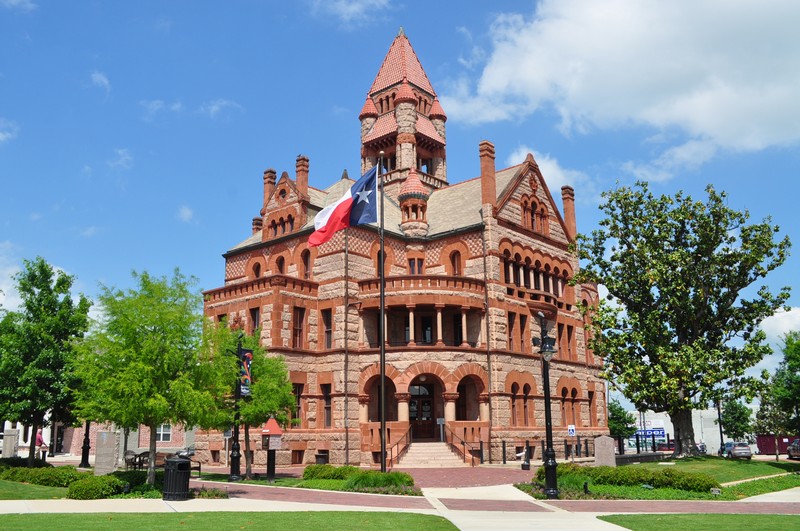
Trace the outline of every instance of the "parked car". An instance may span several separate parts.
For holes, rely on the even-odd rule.
[[[738,442],[726,442],[722,451],[722,456],[730,458],[741,458],[752,459],[752,452],[747,442],[736,441]]]
[[[787,446],[787,450],[788,458],[791,459],[800,458],[800,439],[796,439]]]
[[[707,447],[705,443],[703,442],[701,442],[696,444],[698,451],[702,454],[706,454],[707,452]]]

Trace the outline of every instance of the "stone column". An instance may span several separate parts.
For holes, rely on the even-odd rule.
[[[461,329],[462,341],[461,346],[465,347],[469,346],[467,339],[467,317],[468,307],[461,307]]]
[[[490,421],[489,394],[487,393],[481,393],[479,396],[479,413],[481,421]]]
[[[442,395],[445,402],[444,413],[445,422],[451,422],[456,420],[456,402],[460,394],[457,393],[446,392]]]
[[[408,319],[409,325],[409,346],[416,346],[415,337],[415,313],[414,315],[415,305],[409,305],[408,308],[409,315]]]
[[[398,408],[398,422],[409,422],[409,409],[410,393],[395,393],[395,398],[397,402]]]
[[[437,319],[436,324],[436,331],[437,337],[436,346],[443,346],[444,344],[442,334],[443,329],[442,328],[442,312],[444,305],[438,304],[435,306],[436,310],[436,315]]]
[[[368,394],[358,394],[359,412],[359,423],[365,423],[369,422],[369,413],[368,409],[370,398]]]

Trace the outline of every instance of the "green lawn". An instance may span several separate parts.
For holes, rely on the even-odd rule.
[[[59,487],[50,487],[0,480],[0,500],[20,500],[43,499],[65,498],[67,489]]]
[[[629,466],[639,466],[650,469],[659,469],[665,466],[672,466],[683,471],[707,474],[715,478],[722,484],[734,481],[789,472],[800,471],[800,462],[795,462],[783,460],[777,462],[773,460],[767,461],[739,459],[729,459],[713,456],[698,457],[678,459],[674,460],[675,465],[665,465],[657,463],[643,463]]]
[[[754,530],[763,531],[785,531],[791,529],[800,529],[800,516],[794,515],[699,514],[671,514],[667,515],[618,515],[602,516],[598,519],[636,531],[690,530],[695,531],[750,531]]]
[[[447,520],[438,516],[393,512],[261,512],[255,513],[206,512],[202,513],[132,513],[58,514],[57,519],[59,531],[92,529],[97,530],[109,529],[138,531],[142,529],[155,530],[212,530],[216,531],[254,529],[289,529],[293,530],[322,529],[326,531],[351,530],[422,529],[428,531],[449,531],[458,529]],[[12,530],[29,531],[33,529],[45,529],[53,526],[54,515],[49,514],[2,515],[2,527],[4,531]]]

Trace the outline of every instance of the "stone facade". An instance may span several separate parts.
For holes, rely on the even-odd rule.
[[[600,365],[587,347],[581,306],[597,304],[596,286],[569,283],[579,268],[577,257],[568,250],[576,235],[573,188],[561,189],[562,215],[533,156],[517,166],[496,170],[493,144],[483,141],[478,149],[481,176],[450,185],[446,171],[445,115],[408,39],[401,33],[393,42],[361,112],[362,172],[378,166],[384,193],[384,262],[380,262],[379,224],[347,228],[319,247],[307,246],[317,211],[340,198],[354,182],[345,176],[324,191],[309,187],[309,158],[298,156],[295,179],[268,169],[264,175],[264,204],[248,238],[225,253],[225,285],[206,292],[206,318],[240,326],[249,333],[261,328],[261,341],[270,354],[285,357],[296,396],[295,424],[285,427],[282,447],[277,453],[279,465],[312,463],[322,454],[334,463],[375,464],[380,450],[379,382],[381,350],[385,356],[387,446],[390,459],[411,442],[444,437],[473,453],[482,446],[486,460],[499,461],[504,443],[512,449],[544,438],[544,394],[538,341],[545,336],[553,340],[559,351],[550,364],[551,404],[555,438],[566,437],[568,424],[583,438],[606,434],[605,382],[599,378]],[[197,459],[224,463],[224,440],[218,432],[199,432],[196,437]],[[256,464],[265,461],[259,429],[252,427],[251,438]],[[381,267],[385,276],[383,324],[381,328]]]

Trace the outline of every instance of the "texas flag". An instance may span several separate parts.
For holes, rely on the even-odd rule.
[[[316,215],[314,219],[315,231],[309,238],[308,242],[309,246],[318,246],[330,240],[336,232],[348,227],[377,221],[377,167],[373,167],[356,182],[352,186],[339,200],[327,206]]]

